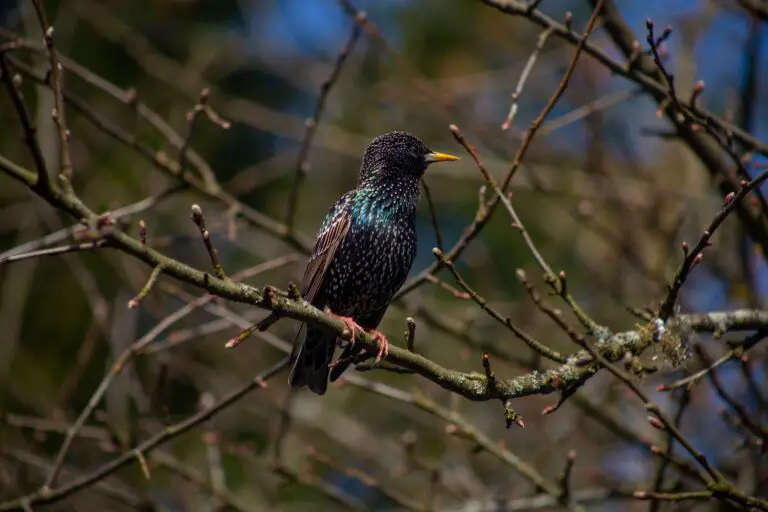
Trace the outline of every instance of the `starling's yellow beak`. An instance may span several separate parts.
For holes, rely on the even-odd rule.
[[[435,152],[431,152],[424,156],[424,160],[429,164],[437,162],[454,161],[459,160],[459,157],[448,154]]]

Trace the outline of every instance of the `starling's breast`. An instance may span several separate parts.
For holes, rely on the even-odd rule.
[[[335,313],[356,318],[377,312],[386,307],[395,293],[403,284],[409,273],[416,254],[415,204],[403,204],[395,197],[389,196],[380,200],[362,200],[352,205],[351,214],[352,223],[329,268],[323,291],[328,304]]]

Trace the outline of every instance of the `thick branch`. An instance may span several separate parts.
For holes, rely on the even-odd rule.
[[[569,357],[566,363],[544,372],[531,373],[510,379],[495,379],[490,383],[484,374],[453,371],[406,349],[391,346],[387,360],[422,376],[448,390],[475,401],[495,399],[507,400],[537,394],[547,394],[580,386],[597,371],[588,352],[581,350]],[[106,225],[102,232],[108,246],[132,255],[154,268],[162,266],[164,274],[207,291],[212,294],[233,301],[248,304],[273,311],[278,315],[298,320],[342,334],[346,327],[342,321],[328,315],[304,301],[288,298],[287,293],[268,293],[267,288],[256,288],[230,280],[223,280],[167,256],[143,244],[139,240]],[[768,327],[768,311],[747,310],[703,315],[682,315],[674,319],[669,328],[704,330],[752,329],[761,322]],[[621,360],[627,352],[640,354],[653,343],[652,335],[641,331],[628,331],[600,339],[596,347],[607,360],[614,362]],[[53,185],[49,190],[39,192],[50,204],[89,224],[95,224],[99,217],[72,195],[63,192]],[[0,169],[32,188],[36,181],[35,174],[12,163],[0,155]],[[366,333],[360,333],[356,340],[372,350],[377,347],[376,341]]]

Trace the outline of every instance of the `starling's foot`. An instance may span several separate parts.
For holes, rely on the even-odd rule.
[[[369,330],[368,333],[373,336],[374,339],[378,341],[378,347],[377,355],[375,361],[378,364],[382,359],[387,357],[389,349],[389,342],[384,334],[377,330]]]
[[[346,317],[334,314],[335,313],[328,313],[332,316],[344,322],[345,326],[350,330],[351,336],[349,341],[350,345],[355,343],[356,333],[359,330],[364,330],[350,317]]]

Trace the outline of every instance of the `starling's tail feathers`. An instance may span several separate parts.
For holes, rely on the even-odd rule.
[[[289,379],[289,384],[293,387],[302,387],[306,385],[311,391],[319,395],[323,395],[327,389],[330,364],[333,358],[336,342],[336,334],[313,328],[307,328],[303,325],[299,330],[294,345],[294,349],[291,355],[292,363]],[[302,334],[301,330],[307,330],[303,343],[298,339]]]
[[[344,349],[330,372],[330,382],[335,382],[347,369],[350,365],[356,362],[356,360],[363,350],[362,346],[349,344]]]

